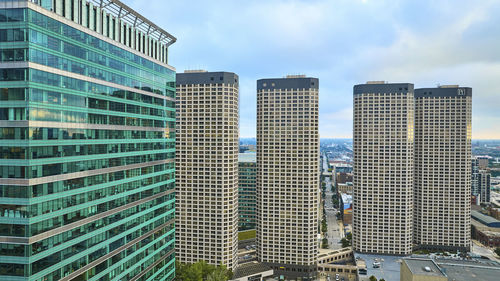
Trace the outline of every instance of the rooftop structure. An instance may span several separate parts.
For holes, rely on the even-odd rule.
[[[403,262],[414,275],[437,276],[446,277],[446,275],[442,272],[434,261],[430,259],[403,259]]]
[[[117,0],[88,0],[96,6],[107,11],[111,14],[124,22],[140,31],[149,36],[168,46],[176,42],[177,39],[172,35],[149,20],[122,2]]]

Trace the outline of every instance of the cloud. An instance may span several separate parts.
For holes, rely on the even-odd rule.
[[[211,71],[232,71],[240,75],[240,93],[241,109],[240,128],[242,136],[255,136],[255,81],[260,78],[281,77],[287,74],[306,74],[320,79],[320,132],[322,136],[343,137],[352,135],[352,111],[352,86],[370,80],[381,80],[397,82],[412,82],[418,87],[431,87],[437,84],[459,84],[473,87],[473,138],[500,138],[499,122],[495,108],[500,102],[499,88],[496,84],[500,73],[500,57],[497,50],[500,45],[500,18],[496,16],[500,11],[500,2],[493,0],[471,1],[464,0],[422,1],[388,0],[371,1],[359,0],[313,0],[187,1],[148,0],[123,0],[128,4],[179,38],[170,49],[170,63],[182,71],[187,68],[204,68]]]

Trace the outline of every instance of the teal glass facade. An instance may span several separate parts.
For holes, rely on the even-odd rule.
[[[0,9],[0,280],[140,280],[173,280],[175,264],[174,249],[175,161],[175,71],[159,63],[112,43],[29,8]]]
[[[238,174],[239,177],[238,182],[238,213],[239,211],[238,230],[240,231],[256,229],[256,214],[257,202],[256,179],[257,174],[256,153],[239,153]]]

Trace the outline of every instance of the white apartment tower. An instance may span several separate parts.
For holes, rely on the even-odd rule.
[[[415,143],[414,150],[415,154],[414,211],[414,241],[417,247],[426,248],[470,250],[471,186],[471,109],[472,88],[453,86],[441,86],[437,88],[415,89]]]
[[[203,259],[210,264],[218,265],[222,263],[234,271],[237,265],[238,197],[239,109],[238,77],[235,73],[221,72],[190,71],[183,73],[178,73],[176,82],[177,86],[176,159],[176,259],[183,263],[194,263]]]
[[[411,254],[412,248],[413,175],[414,111],[414,84],[404,83],[390,84],[383,82],[367,82],[369,83],[354,86],[354,106],[353,143],[354,159],[353,182],[354,186],[353,211],[353,246],[355,251],[363,253],[377,253],[401,255]]]
[[[319,79],[302,76],[287,76],[287,78],[271,79],[257,80],[257,252],[258,260],[271,266],[277,275],[284,275],[291,279],[314,280],[316,273],[318,246],[317,234],[318,230],[319,141],[318,124],[318,107]]]

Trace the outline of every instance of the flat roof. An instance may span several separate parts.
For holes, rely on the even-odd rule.
[[[500,221],[490,216],[485,215],[481,213],[478,211],[472,210],[471,213],[472,218],[490,227],[500,227]]]
[[[438,260],[435,261],[442,269],[446,274],[450,280],[459,281],[472,281],[476,280],[481,281],[495,281],[499,280],[500,272],[500,266],[497,262],[489,261],[482,262],[476,261],[444,260]]]
[[[403,259],[403,263],[404,261],[412,273],[416,275],[435,276],[439,276],[446,277],[446,276],[439,268],[433,260],[429,259]]]
[[[256,153],[239,153],[238,162],[245,162],[256,163]]]

